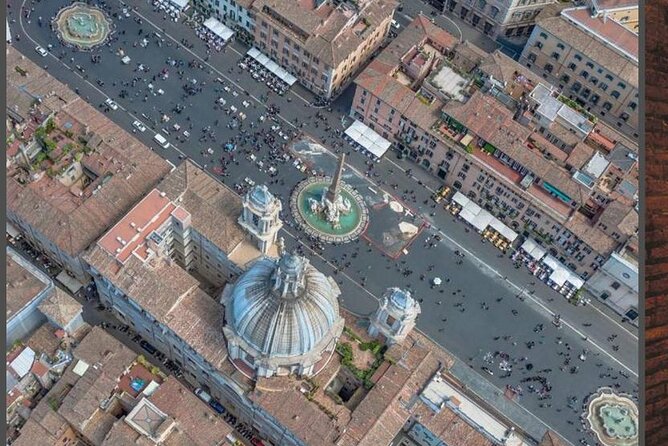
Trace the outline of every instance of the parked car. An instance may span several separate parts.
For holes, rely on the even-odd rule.
[[[157,350],[156,348],[146,341],[144,340],[143,340],[140,342],[140,346],[149,353],[152,354],[154,354]]]
[[[35,49],[35,51],[43,57],[45,57],[48,55],[48,51],[46,50],[42,47],[38,45]]]
[[[226,412],[225,408],[217,401],[213,399],[210,400],[209,404],[217,413],[222,415],[223,414]]]
[[[212,398],[207,392],[200,388],[196,388],[194,392],[201,400],[208,404],[210,404],[212,400]]]
[[[119,108],[117,103],[116,103],[111,99],[109,98],[104,101],[104,104],[113,110],[117,110]]]
[[[137,120],[135,120],[132,125],[135,128],[141,132],[147,131],[146,130],[146,126],[141,122]]]

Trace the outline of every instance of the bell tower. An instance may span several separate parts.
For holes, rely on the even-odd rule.
[[[282,209],[282,205],[281,201],[272,195],[269,191],[266,185],[255,185],[243,198],[242,203],[243,209],[238,221],[243,228],[250,233],[254,240],[256,240],[258,248],[263,254],[267,254],[274,243],[276,243],[278,231],[282,228],[283,224],[279,216]]]

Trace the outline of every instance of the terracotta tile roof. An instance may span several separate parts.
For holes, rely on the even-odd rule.
[[[472,426],[460,418],[457,414],[447,407],[443,407],[439,413],[435,413],[426,405],[420,402],[412,415],[419,417],[419,422],[426,427],[446,444],[459,444],[469,446],[492,446],[495,444]]]
[[[574,49],[590,58],[599,65],[601,65],[624,81],[630,86],[638,89],[638,63],[630,60],[594,37],[568,21],[565,17],[560,16],[554,17],[540,18],[554,11],[552,8],[546,8],[537,18],[536,26],[540,27],[557,38],[573,47]],[[625,27],[623,32],[629,32]]]
[[[104,374],[117,379],[129,367],[136,358],[137,354],[96,325],[91,331],[77,346],[73,352],[74,358],[83,360],[90,365],[101,363]]]
[[[43,353],[53,358],[59,346],[60,340],[54,335],[55,329],[50,323],[44,323],[28,338],[25,340],[25,344],[32,348],[36,352]]]
[[[559,437],[555,432],[548,430],[544,436],[538,446],[565,446],[568,444]]]
[[[241,198],[233,191],[190,162],[185,160],[156,187],[191,214],[191,225],[200,233],[224,252],[228,254],[246,238],[245,231],[238,225],[237,220],[242,211]]]
[[[47,374],[49,369],[42,363],[38,360],[35,360],[33,364],[30,372],[39,377],[43,377]]]
[[[182,339],[212,365],[217,368],[226,360],[227,356],[226,342],[222,331],[224,316],[223,307],[198,287],[183,297],[165,317],[165,323],[171,329]]]
[[[75,257],[91,244],[141,197],[149,191],[171,169],[169,164],[101,113],[73,93],[68,87],[56,80],[43,70],[16,52],[12,47],[8,47],[7,88],[20,88],[37,97],[43,97],[46,105],[57,112],[57,121],[62,124],[68,123],[78,128],[86,127],[95,137],[87,144],[96,151],[81,161],[99,174],[98,183],[101,187],[93,194],[89,189],[79,198],[60,182],[45,175],[40,179],[26,185],[20,184],[8,171],[7,180],[7,207],[10,214],[14,214],[32,226],[68,254]],[[30,74],[26,77],[19,76],[14,66],[20,66]]]
[[[498,81],[507,83],[509,85],[517,81],[518,75],[524,76],[524,80],[531,82],[534,86],[539,84],[543,79],[522,65],[499,50],[489,54],[480,62],[479,69],[485,74],[493,76]]]
[[[637,233],[639,225],[639,217],[637,211],[633,208],[618,200],[615,200],[608,204],[597,221],[606,225],[611,232],[617,227],[617,232],[621,235],[630,236]]]
[[[182,268],[174,263],[171,259],[157,255],[147,263],[133,255],[122,265],[113,257],[100,247],[96,245],[84,256],[85,260],[102,274],[109,279],[112,284],[127,295],[159,321],[164,321],[165,317],[185,294],[197,287],[199,282]],[[171,280],[164,280],[167,276]]]
[[[104,249],[111,255],[115,257],[123,264],[139,246],[144,245],[147,237],[157,228],[170,219],[170,215],[176,207],[166,196],[162,196],[158,189],[153,189],[98,241],[98,245]]]
[[[200,400],[196,395],[186,388],[174,378],[168,378],[148,399],[166,414],[176,420],[179,428],[190,439],[191,443],[175,443],[179,444],[188,444],[198,446],[208,446],[221,444],[225,438],[233,429],[224,419],[214,414],[213,410]]]
[[[20,431],[20,436],[11,444],[17,446],[31,446],[40,445],[49,446],[56,445],[57,438],[52,435],[37,422],[30,417],[26,422]]]
[[[314,9],[308,8],[295,8],[293,3],[289,0],[256,0],[253,4],[253,8],[259,17],[272,22],[278,28],[288,32],[305,43],[305,49],[313,56],[317,57],[332,68],[336,67],[347,58],[354,51],[365,43],[369,35],[387,18],[391,16],[397,4],[396,0],[370,0],[363,8],[359,16],[365,22],[366,31],[360,36],[356,31],[356,26],[352,26],[348,23],[352,15],[340,7],[334,8],[327,3],[323,3]],[[287,27],[274,20],[270,14],[263,11],[268,8],[293,26],[299,33],[289,31]]]
[[[355,83],[397,110],[405,115],[410,113],[415,122],[425,122],[428,129],[433,123],[432,117],[438,114],[437,110],[443,103],[437,100],[430,106],[425,105],[416,98],[416,93],[409,88],[392,77],[393,72],[399,67],[402,57],[412,49],[427,42],[441,51],[453,49],[458,41],[455,37],[433,24],[424,15],[419,15],[356,77]]]
[[[6,306],[6,320],[8,321],[24,308],[28,303],[49,286],[41,280],[30,271],[20,264],[28,262],[8,246],[6,258],[6,292],[5,296]]]
[[[563,226],[570,231],[591,247],[591,248],[599,253],[604,257],[615,249],[618,243],[600,229],[591,225],[588,221],[586,217],[578,212],[576,212],[573,217]]]
[[[565,161],[568,164],[576,168],[577,169],[581,169],[591,158],[594,154],[595,150],[585,143],[579,142],[573,149]]]
[[[125,422],[125,418],[117,419],[107,434],[106,434],[101,446],[133,445],[140,446],[152,446],[156,444],[153,441],[142,435]]]
[[[57,323],[60,327],[64,327],[74,319],[78,315],[82,312],[82,305],[77,302],[73,297],[56,287],[54,291],[50,296],[40,303],[39,310],[51,320]]]
[[[583,203],[589,192],[581,185],[571,179],[570,175],[557,164],[548,160],[537,150],[530,149],[526,143],[532,131],[513,119],[513,113],[494,98],[477,91],[465,104],[457,103],[448,103],[442,111],[468,128],[471,133],[480,137],[531,171],[537,176],[560,190],[578,203]]]
[[[581,7],[579,8],[569,8],[562,11],[562,15],[568,19],[577,23],[583,27],[588,32],[595,35],[604,40],[610,45],[614,45],[637,59],[639,48],[638,35],[621,24],[614,20],[606,20],[601,17],[592,17],[588,7]]]

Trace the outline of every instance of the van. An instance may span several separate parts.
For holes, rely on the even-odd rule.
[[[203,401],[208,404],[211,402],[212,398],[209,394],[202,389],[201,388],[197,388],[194,393]]]
[[[156,142],[163,148],[166,149],[170,147],[170,143],[161,135],[156,133],[153,139]]]

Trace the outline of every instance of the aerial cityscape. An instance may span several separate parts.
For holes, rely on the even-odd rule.
[[[634,446],[639,445],[639,318],[639,17],[637,0],[468,0],[162,0],[120,1],[8,0],[6,27],[7,445],[151,445]]]

